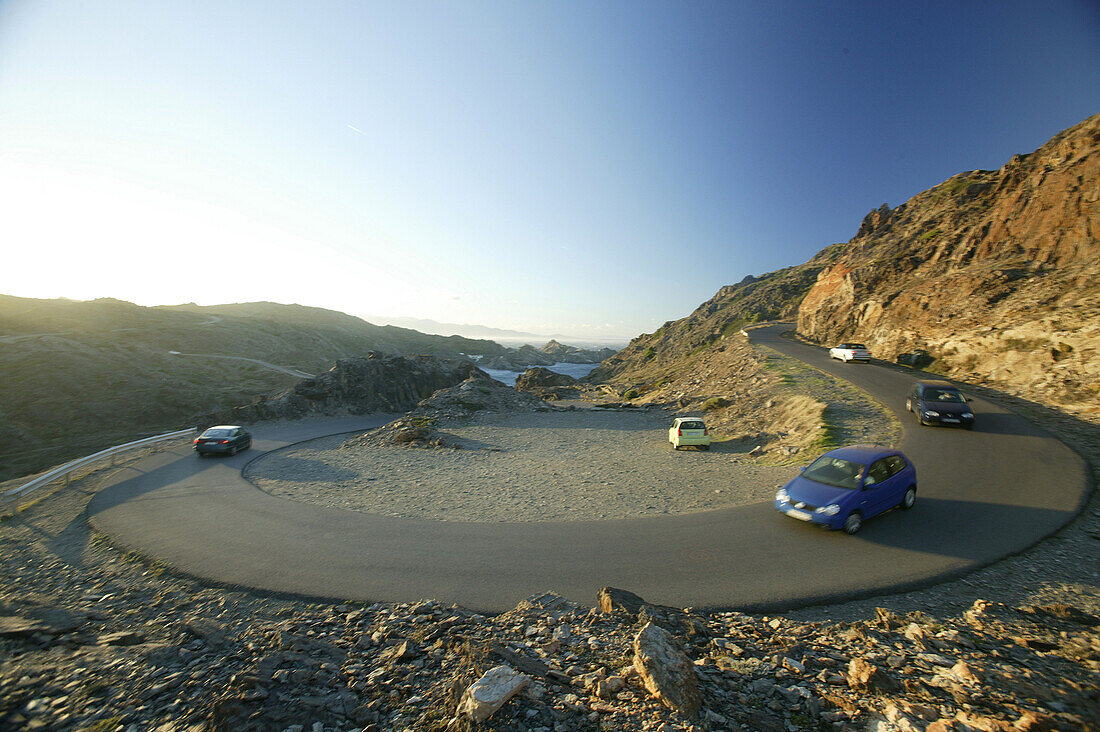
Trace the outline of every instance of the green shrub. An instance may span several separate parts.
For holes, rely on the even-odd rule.
[[[702,409],[709,412],[724,407],[729,406],[730,402],[729,400],[723,397],[711,397],[703,402]]]
[[[625,400],[631,400],[636,398],[639,396],[639,392],[635,388],[630,388],[623,394],[622,398]]]

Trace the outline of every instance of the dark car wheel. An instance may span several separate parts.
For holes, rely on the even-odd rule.
[[[703,445],[702,444],[701,449],[705,451],[709,451],[710,447],[710,445]]]
[[[906,491],[899,506],[905,510],[909,510],[914,506],[916,497],[916,490],[915,486],[910,486]]]
[[[237,447],[233,446],[231,446],[228,450],[227,452],[228,456],[232,457],[233,456],[237,453]]]
[[[844,531],[849,534],[854,534],[858,532],[862,526],[862,516],[858,511],[850,514],[845,520],[843,527]]]
[[[251,437],[246,444],[245,449],[251,449],[252,445],[252,442]]]

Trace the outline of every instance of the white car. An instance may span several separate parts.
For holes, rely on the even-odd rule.
[[[829,352],[830,358],[841,360],[845,362],[854,361],[870,362],[871,356],[870,352],[863,344],[855,343],[843,343],[835,347],[831,348]]]
[[[685,446],[696,446],[703,450],[709,450],[710,444],[709,431],[702,419],[694,417],[680,417],[675,419],[668,433],[668,438],[674,449],[678,450]]]

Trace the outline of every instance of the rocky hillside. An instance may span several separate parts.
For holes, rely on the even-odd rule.
[[[298,419],[309,416],[347,414],[394,413],[408,411],[435,392],[459,384],[475,373],[488,382],[489,378],[467,359],[443,359],[430,356],[387,356],[371,352],[366,358],[341,359],[329,370],[315,377],[302,380],[280,394],[258,397],[252,403],[198,418],[197,423],[248,423],[279,419]]]
[[[1091,419],[1100,419],[1100,156],[1100,114],[1060,134],[1030,155],[1016,155],[999,170],[962,173],[892,209],[885,205],[867,215],[853,239],[824,249],[808,262],[725,287],[688,316],[634,339],[626,349],[601,364],[588,378],[641,394],[682,392],[697,400],[715,389],[699,372],[700,360],[731,348],[741,326],[763,320],[797,318],[799,334],[823,345],[847,339],[865,341],[878,358],[916,363],[956,378],[990,384],[1040,402],[1058,406]]]
[[[866,216],[858,233],[820,274],[798,308],[798,330],[805,337],[823,343],[850,338],[865,341],[877,356],[893,360],[908,352],[923,351],[934,370],[965,380],[990,382],[1034,399],[1100,418],[1100,176],[1100,114],[1058,135],[1030,155],[1017,155],[996,171],[978,170],[960,174],[892,209],[884,206]]]
[[[426,335],[400,328],[376,326],[348,315],[322,309],[270,303],[253,303],[203,307],[192,305],[149,308],[111,299],[91,301],[43,300],[0,296],[0,480],[29,473],[112,445],[181,426],[189,417],[249,403],[258,395],[282,391],[300,379],[298,372],[319,373],[341,358],[364,356],[372,350],[393,354],[424,353],[456,358],[460,353],[492,356],[505,350],[494,342]]]
[[[724,287],[687,317],[667,322],[652,334],[643,334],[633,339],[625,349],[605,361],[587,377],[588,382],[609,381],[613,383],[652,383],[666,381],[685,369],[700,352],[738,333],[744,325],[770,320],[793,318],[801,299],[815,283],[817,275],[843,251],[844,245],[838,244],[825,249],[808,262],[757,277],[747,276],[739,283]]]

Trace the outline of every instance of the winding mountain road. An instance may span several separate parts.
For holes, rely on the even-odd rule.
[[[550,590],[589,604],[604,584],[626,588],[654,602],[678,606],[754,609],[779,608],[895,591],[956,576],[1025,549],[1071,521],[1091,489],[1084,461],[1065,445],[1026,420],[987,400],[973,400],[978,420],[973,431],[920,427],[903,411],[905,394],[917,376],[878,366],[830,361],[825,350],[781,338],[784,325],[750,331],[753,340],[857,384],[900,416],[904,431],[900,446],[917,464],[919,484],[918,502],[911,512],[894,511],[872,520],[856,536],[827,531],[781,516],[770,502],[681,516],[555,523],[469,523],[414,520],[342,511],[271,497],[241,478],[241,469],[256,453],[322,434],[364,429],[386,422],[390,417],[333,420],[259,428],[253,451],[229,459],[199,460],[183,448],[154,455],[111,476],[87,508],[93,525],[120,544],[195,576],[222,583],[325,598],[368,601],[409,601],[430,597],[484,611],[503,611],[530,594]]]
[[[168,353],[175,356],[209,358],[216,359],[242,361],[251,363],[276,371],[298,378],[306,379],[315,377],[316,376],[296,369],[281,366],[253,358],[237,356],[210,354],[185,353],[175,350],[169,350]]]

